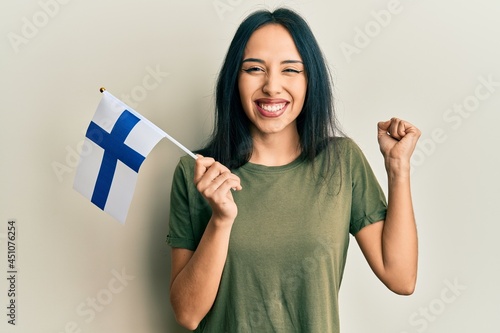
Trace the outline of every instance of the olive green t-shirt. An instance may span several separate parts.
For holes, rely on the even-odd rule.
[[[243,190],[232,193],[238,208],[238,214],[231,232],[227,257],[217,296],[212,308],[194,332],[215,333],[319,332],[339,332],[338,294],[345,265],[350,233],[354,235],[364,226],[385,219],[386,209],[386,199],[365,157],[357,145],[350,139],[337,138],[340,157],[336,168],[331,168],[332,175],[324,175],[320,178],[322,160],[327,155],[323,152],[317,156],[314,164],[300,158],[284,166],[270,167],[248,163],[232,172],[240,177]],[[188,156],[181,158],[174,175],[171,194],[170,225],[167,241],[170,246],[196,250],[211,215],[211,208],[197,190],[193,183],[194,160]]]

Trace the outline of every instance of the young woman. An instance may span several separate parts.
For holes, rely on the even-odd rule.
[[[218,79],[216,94],[216,122],[211,140],[195,161],[189,157],[181,158],[173,178],[168,242],[172,247],[171,301],[178,323],[197,332],[339,332],[338,294],[345,263],[350,234],[354,235],[370,266],[381,281],[392,291],[405,295],[413,293],[417,272],[417,236],[410,191],[410,158],[421,132],[410,123],[396,118],[378,123],[378,139],[388,175],[388,202],[361,150],[349,139],[340,136],[334,118],[331,78],[320,49],[307,23],[291,10],[279,9],[273,12],[259,11],[249,16],[239,27],[230,46]]]

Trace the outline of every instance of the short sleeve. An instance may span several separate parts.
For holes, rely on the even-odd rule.
[[[355,143],[351,141],[350,158],[350,166],[352,186],[352,199],[350,225],[350,232],[353,236],[364,227],[368,225],[385,219],[387,210],[387,203],[385,195],[370,166],[366,158],[359,147]]]
[[[169,230],[167,237],[167,244],[173,247],[185,248],[194,251],[196,247],[190,214],[189,199],[189,191],[186,173],[186,167],[181,159],[174,172],[172,183],[170,201]]]

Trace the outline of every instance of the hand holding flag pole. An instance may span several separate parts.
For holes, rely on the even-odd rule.
[[[164,136],[193,158],[197,159],[196,155],[154,124],[108,92],[104,88],[100,88],[103,97],[87,130],[79,164],[77,168],[74,183],[74,188],[102,210],[108,213],[122,223],[126,220],[127,213],[132,199],[138,175],[139,168],[149,153]]]

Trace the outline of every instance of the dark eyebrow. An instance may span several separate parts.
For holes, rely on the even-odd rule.
[[[284,60],[286,61],[282,61],[281,64],[287,64],[298,63],[303,64],[303,62],[299,60]]]
[[[262,59],[254,58],[246,58],[248,59],[244,59],[242,62],[242,63],[249,62],[253,62],[262,63],[263,65],[264,61]]]
[[[242,61],[242,63],[249,62],[255,62],[264,64],[265,62],[264,60],[256,58],[247,58]],[[281,62],[281,64],[285,64],[298,63],[303,64],[303,62],[299,60],[285,60]]]

